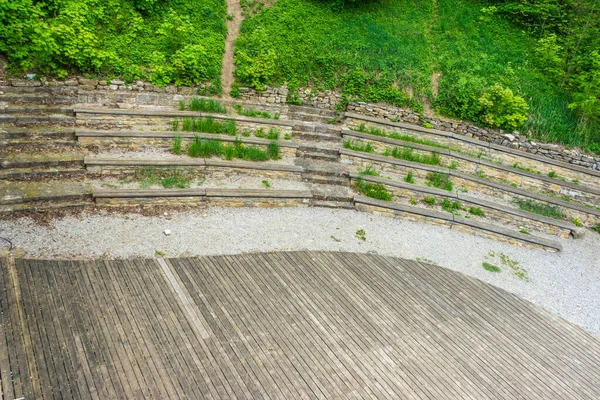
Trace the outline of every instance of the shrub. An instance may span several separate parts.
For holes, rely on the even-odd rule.
[[[515,96],[511,90],[500,85],[496,84],[490,88],[483,94],[479,100],[480,112],[479,120],[489,126],[510,130],[514,130],[520,127],[527,121],[529,108],[525,100],[519,96]]]

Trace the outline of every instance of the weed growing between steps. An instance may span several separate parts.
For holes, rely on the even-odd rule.
[[[453,214],[455,214],[459,211],[463,209],[463,208],[462,204],[458,201],[454,200],[444,199],[444,200],[440,202],[440,205],[443,210]]]
[[[495,265],[493,265],[487,262],[483,262],[482,265],[485,270],[492,272],[497,273],[501,272],[501,268]]]
[[[460,151],[460,149],[455,148],[443,145],[429,140],[416,138],[416,137],[406,134],[402,134],[395,132],[385,131],[375,127],[370,126],[368,127],[363,123],[357,128],[352,128],[352,130],[363,133],[366,133],[378,136],[419,144],[445,149],[456,151]]]
[[[410,169],[407,173],[406,178],[405,176],[404,181],[410,184],[415,184],[416,180],[415,180],[413,172]]]
[[[182,152],[182,145],[183,137],[180,135],[176,135],[173,140],[172,146],[172,150],[173,154],[180,155]]]
[[[485,217],[486,215],[484,211],[479,207],[470,207],[468,211],[470,214],[481,217]]]
[[[216,134],[227,134],[231,136],[235,136],[237,132],[236,124],[235,120],[216,121],[211,117],[207,117],[205,118],[184,118],[181,123],[181,130],[187,132],[215,133]],[[179,123],[177,123],[177,128],[179,127]],[[174,123],[172,127],[176,127]]]
[[[428,205],[430,206],[434,206],[436,202],[436,198],[434,197],[427,196],[423,198],[423,202]]]
[[[592,226],[592,230],[593,230],[598,233],[600,233],[600,224],[595,225],[593,228]]]
[[[218,113],[227,114],[227,109],[217,101],[213,99],[193,98],[186,107],[185,101],[181,100],[179,103],[179,110],[182,111],[188,109],[191,111]]]
[[[372,165],[370,164],[368,165],[367,165],[365,169],[358,169],[358,171],[359,175],[368,176],[373,176],[377,177],[380,176],[380,173],[374,169]]]
[[[392,149],[386,148],[383,154],[385,156],[391,156],[395,158],[407,161],[420,163],[430,165],[439,165],[441,161],[440,155],[435,152],[430,155],[415,153],[413,149],[407,147],[403,148],[397,147],[393,147]]]
[[[249,108],[245,108],[240,105],[233,105],[234,108],[237,114],[249,117],[255,117],[267,119],[272,119],[279,120],[280,116],[280,112],[277,112],[272,115],[268,112],[256,110]]]
[[[256,137],[261,138],[272,140],[278,140],[280,136],[281,132],[279,129],[273,128],[269,128],[269,132],[265,133],[264,128],[260,128],[256,130],[255,135]]]
[[[437,172],[429,172],[426,177],[426,185],[431,187],[432,186],[441,189],[449,191],[453,191],[453,185],[450,179],[448,174],[445,174]]]
[[[145,189],[154,186],[161,186],[166,189],[175,188],[188,188],[193,180],[197,178],[196,174],[190,171],[176,169],[159,169],[152,167],[137,169],[133,179],[139,182],[140,188]],[[125,183],[129,181],[124,180]]]
[[[351,150],[368,153],[375,153],[374,148],[372,144],[370,143],[362,144],[364,143],[356,143],[352,141],[348,139],[343,142],[343,147]]]
[[[356,182],[355,185],[356,190],[368,197],[386,201],[391,201],[393,197],[385,187],[385,185],[378,183],[368,183],[363,180],[359,178]]]
[[[537,214],[548,217],[560,220],[564,220],[568,217],[560,207],[547,204],[539,203],[533,200],[529,199],[525,200],[526,199],[515,198],[513,201],[520,209]]]
[[[221,141],[215,140],[206,140],[196,136],[193,141],[189,146],[187,150],[187,154],[192,157],[201,157],[208,158],[214,156],[222,157],[228,160],[239,159],[254,161],[259,161],[276,160],[281,158],[280,147],[278,143],[274,141],[270,142],[266,150],[264,150],[257,146],[247,146],[238,139],[232,144],[224,145]]]

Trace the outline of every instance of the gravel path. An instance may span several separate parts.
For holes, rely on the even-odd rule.
[[[21,249],[27,257],[53,258],[136,257],[151,257],[159,253],[169,257],[280,250],[339,250],[357,252],[370,252],[432,262],[482,280],[512,292],[600,336],[600,236],[589,231],[583,240],[558,240],[564,245],[564,252],[556,253],[526,249],[438,227],[387,218],[354,211],[307,208],[273,209],[233,209],[211,208],[206,210],[184,212],[158,217],[147,217],[135,214],[121,215],[83,215],[54,220],[50,225],[40,225],[27,218],[9,221],[0,221],[0,237],[10,238],[17,249]],[[502,264],[501,253],[518,263],[527,273],[530,283],[518,278],[510,267]],[[481,267],[484,261],[502,267],[502,273],[491,273]],[[365,230],[366,241],[355,238],[358,229]],[[169,237],[163,233],[166,228],[173,232]]]

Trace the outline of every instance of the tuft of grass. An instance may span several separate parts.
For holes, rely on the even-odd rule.
[[[493,265],[487,262],[483,262],[482,264],[483,268],[487,270],[487,271],[494,272],[496,273],[501,272],[501,268],[495,265]]]
[[[179,155],[182,151],[182,142],[183,138],[182,135],[176,135],[173,140],[172,149],[173,154]]]
[[[179,120],[174,120],[172,121],[171,122],[171,130],[175,132],[177,132],[179,129]]]
[[[457,169],[459,165],[457,161],[452,161],[450,165],[447,167],[452,170],[456,170]]]
[[[441,201],[440,205],[443,210],[453,214],[462,209],[462,204],[458,201],[454,200],[452,201],[448,199],[443,199],[445,200]]]
[[[383,184],[377,183],[368,183],[363,180],[359,178],[355,184],[356,189],[360,192],[368,197],[386,201],[391,201],[393,197]]]
[[[417,205],[417,203],[418,203],[416,199],[412,198],[409,201],[410,204],[413,205]]]
[[[423,198],[423,202],[424,202],[430,206],[431,206],[435,205],[436,201],[435,197],[432,197],[428,196]]]
[[[251,133],[246,131],[245,131],[240,134],[244,137],[250,137],[251,135]]]
[[[366,234],[365,230],[361,228],[356,231],[355,236],[358,239],[362,241],[366,241]]]
[[[407,173],[406,178],[405,176],[404,181],[410,184],[415,184],[415,180],[413,172],[410,169]]]
[[[278,140],[281,132],[278,129],[272,128],[269,129],[268,133],[265,133],[263,128],[259,128],[255,133],[255,137],[262,138],[272,140]]]
[[[348,149],[355,151],[369,153],[374,153],[374,148],[372,144],[373,143],[368,143],[352,142],[352,141],[348,139],[343,142],[343,146]]]
[[[267,148],[266,155],[271,159],[276,160],[281,158],[280,151],[280,147],[278,143],[274,140],[272,140],[269,144]]]
[[[272,185],[271,184],[268,180],[262,180],[262,182],[261,182],[265,188],[271,188]]]
[[[443,149],[449,149],[459,151],[459,149],[454,148],[437,143],[429,140],[417,138],[413,136],[406,134],[402,134],[395,132],[391,132],[382,130],[378,128],[372,126],[367,128],[363,122],[358,128],[352,128],[352,130],[377,136],[385,137],[408,142],[420,144]]]
[[[227,113],[227,109],[217,101],[212,99],[195,98],[190,100],[189,107],[189,111],[196,111],[217,113],[221,113],[225,114]],[[180,105],[181,108],[181,102]]]
[[[484,217],[486,216],[484,211],[481,208],[477,207],[470,207],[468,211],[469,211],[470,214],[477,216]]]
[[[426,185],[431,187],[432,186],[443,190],[452,191],[453,189],[453,185],[450,179],[448,174],[445,174],[437,172],[429,172],[426,177]]]
[[[195,177],[194,173],[187,171],[182,171],[179,169],[157,169],[153,167],[149,167],[136,170],[134,177],[135,180],[139,182],[140,188],[147,188],[158,184],[164,188],[188,188]]]
[[[182,124],[182,131],[207,133],[226,134],[235,136],[237,132],[236,124],[235,120],[230,119],[223,122],[219,121],[215,121],[213,117],[208,117],[204,118],[184,118]]]
[[[285,140],[291,140],[292,136],[290,135],[292,134],[286,133],[284,137]]]
[[[233,106],[237,114],[250,117],[255,117],[267,119],[279,119],[280,114],[278,113],[275,114],[276,118],[272,117],[270,113],[249,108],[245,108],[240,105],[235,105]]]
[[[530,199],[524,199],[516,198],[512,201],[521,209],[530,212],[560,220],[566,219],[567,216],[564,211],[560,207],[547,204],[540,203]]]
[[[441,163],[441,159],[438,153],[432,153],[431,155],[427,155],[413,152],[415,151],[411,148],[403,148],[395,147],[390,151],[386,149],[385,155],[390,155],[395,158],[400,159],[407,161],[416,162],[429,165],[438,165]]]
[[[592,230],[596,231],[596,232],[600,233],[600,224],[595,225],[593,228],[592,226]]]
[[[530,235],[530,232],[525,229],[520,229],[519,232],[523,234]]]
[[[180,111],[184,111],[186,108],[185,102],[184,100],[180,100],[178,103],[178,108]]]
[[[192,157],[203,157],[220,156],[224,154],[223,146],[221,141],[213,140],[204,140],[197,136],[196,136],[191,144],[188,148],[188,155]]]
[[[368,164],[364,170],[362,169],[358,169],[358,171],[359,175],[374,176],[380,176],[380,173],[374,169],[372,165],[370,164]]]
[[[548,177],[552,178],[556,178],[557,177],[557,173],[555,171],[551,171],[548,173]]]

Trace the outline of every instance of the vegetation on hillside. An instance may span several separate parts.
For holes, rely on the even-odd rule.
[[[481,125],[508,130],[531,131],[534,138],[556,141],[600,152],[600,16],[598,0],[493,0],[487,1],[465,0],[386,0],[355,2],[301,0],[278,0],[273,7],[255,7],[248,13],[236,46],[236,76],[241,84],[249,84],[260,90],[266,85],[289,84],[291,101],[298,100],[296,88],[309,86],[315,90],[340,89],[347,100],[384,101],[400,106],[412,106],[420,113],[423,104],[431,103],[440,114],[473,121]]]
[[[211,81],[220,87],[221,60],[224,49],[226,6],[224,0],[13,0],[0,2],[0,51],[9,58],[9,72],[17,73],[28,72],[64,77],[74,71],[110,76],[120,76],[126,80],[145,79],[162,86],[171,83],[179,85],[193,85],[199,82]]]

